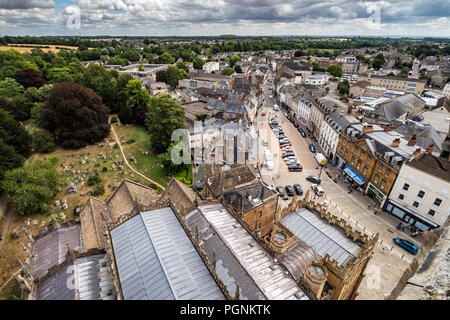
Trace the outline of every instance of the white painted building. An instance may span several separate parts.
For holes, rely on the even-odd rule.
[[[304,83],[308,85],[317,86],[323,86],[328,82],[329,78],[329,77],[327,74],[323,73],[319,74],[315,74],[307,76],[305,76],[305,78]]]
[[[411,223],[414,226],[424,231],[443,225],[447,219],[450,213],[450,199],[449,195],[450,187],[450,162],[445,159],[435,157],[426,153],[403,164],[385,206],[385,210],[405,222]]]
[[[296,111],[296,119],[305,126],[307,126],[310,119],[310,115],[312,103],[311,101],[303,97],[298,100],[298,103]]]
[[[210,62],[208,62],[203,65],[203,70],[209,73],[213,72],[214,71],[219,71],[220,66],[219,63],[220,62],[212,61]]]

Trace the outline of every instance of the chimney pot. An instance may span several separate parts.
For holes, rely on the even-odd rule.
[[[426,153],[431,154],[432,154],[434,146],[434,144],[430,145],[426,150]]]
[[[416,134],[413,134],[411,138],[408,143],[408,146],[414,146],[416,143],[417,138]]]

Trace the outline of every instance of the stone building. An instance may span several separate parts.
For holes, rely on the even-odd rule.
[[[416,141],[412,139],[408,141],[404,139],[402,135],[394,131],[389,127],[383,128],[374,124],[373,125],[363,124],[355,124],[349,126],[344,133],[340,134],[339,143],[337,149],[338,167],[343,173],[363,190],[370,197],[379,205],[383,206],[391,190],[399,172],[402,164],[408,160],[424,152],[424,150],[416,145]]]

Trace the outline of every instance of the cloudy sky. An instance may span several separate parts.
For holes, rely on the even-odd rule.
[[[0,35],[142,35],[149,36],[182,35],[180,36],[233,34],[240,35],[371,35],[414,36],[450,36],[450,0],[386,0],[382,1],[336,0],[165,0],[0,0]]]

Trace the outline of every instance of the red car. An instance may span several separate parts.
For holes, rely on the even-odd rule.
[[[280,147],[281,149],[287,146],[291,146],[291,144],[289,143],[285,144],[280,145]]]
[[[262,112],[262,116],[265,116],[267,114],[264,112]]]

